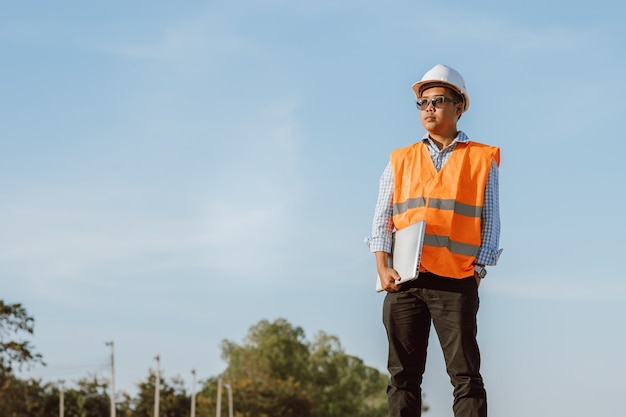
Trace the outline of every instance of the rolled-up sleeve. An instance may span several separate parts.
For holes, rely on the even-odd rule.
[[[392,202],[394,182],[391,166],[390,162],[381,175],[379,183],[379,192],[374,214],[372,226],[372,235],[364,240],[372,253],[381,251],[391,253],[393,225],[392,218]]]
[[[476,263],[486,265],[496,265],[497,262],[503,250],[499,246],[500,229],[499,194],[499,174],[498,167],[495,161],[494,161],[490,170],[485,189],[483,208],[481,216],[481,245],[476,258]]]

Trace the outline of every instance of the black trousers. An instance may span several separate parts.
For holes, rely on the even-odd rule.
[[[414,417],[421,416],[421,385],[426,362],[429,334],[432,322],[438,337],[446,364],[446,369],[453,386],[454,403],[453,408],[455,417],[487,417],[486,394],[480,372],[480,353],[476,338],[477,330],[476,316],[479,308],[478,288],[474,276],[463,279],[454,279],[442,277],[429,273],[420,273],[417,280],[403,284],[400,291],[395,293],[387,293],[383,307],[383,320],[389,341],[388,368],[390,375],[390,383],[387,390],[389,413],[390,417]]]

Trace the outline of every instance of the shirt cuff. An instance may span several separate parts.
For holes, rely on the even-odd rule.
[[[475,263],[483,265],[495,266],[497,263],[500,256],[504,249],[495,249],[481,248],[476,258]]]
[[[391,249],[392,243],[391,238],[377,237],[369,237],[364,240],[364,243],[368,246],[371,253],[380,252],[384,252],[391,253]]]

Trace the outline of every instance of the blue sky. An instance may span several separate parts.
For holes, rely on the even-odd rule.
[[[625,6],[618,1],[572,2],[555,6],[547,2],[300,1],[94,1],[0,2],[0,98],[0,290],[5,302],[22,302],[36,319],[35,346],[49,364],[30,373],[48,380],[75,380],[90,373],[108,377],[108,339],[116,342],[116,388],[132,392],[160,356],[165,378],[180,375],[189,382],[194,368],[201,379],[218,375],[226,366],[220,358],[221,340],[240,341],[258,320],[284,317],[312,337],[318,330],[339,336],[345,350],[384,372],[387,348],[380,313],[383,296],[374,292],[375,264],[362,241],[369,233],[379,178],[392,149],[410,144],[423,135],[410,86],[437,62],[449,65],[462,72],[473,104],[459,125],[472,139],[501,147],[502,258],[480,288],[479,338],[492,414],[510,417],[618,415],[624,372],[626,297],[622,257],[626,207],[623,128],[626,63],[622,51],[626,41]],[[451,390],[433,331],[424,389],[432,417],[451,416]]]

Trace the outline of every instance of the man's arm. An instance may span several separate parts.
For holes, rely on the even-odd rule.
[[[394,183],[391,167],[389,163],[380,177],[379,188],[379,192],[374,214],[372,225],[372,236],[366,239],[366,243],[372,253],[381,251],[391,253],[393,227],[392,216],[392,199]]]
[[[372,225],[372,235],[366,241],[370,251],[375,254],[377,271],[380,278],[383,290],[388,291],[396,291],[400,288],[394,282],[400,279],[399,275],[394,269],[389,267],[389,257],[391,252],[393,227],[392,216],[393,176],[390,163],[388,164],[380,178],[379,187],[379,192]]]
[[[499,257],[503,250],[499,248],[500,226],[499,199],[499,175],[498,166],[494,160],[491,167],[487,181],[484,194],[484,200],[481,218],[481,244],[476,259],[475,264],[480,265],[496,265]]]

